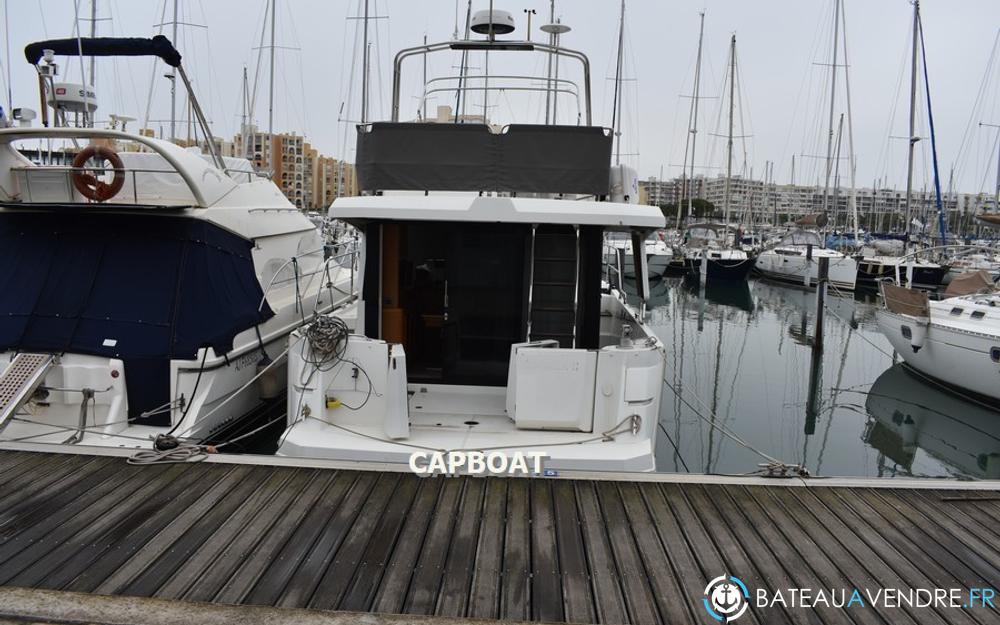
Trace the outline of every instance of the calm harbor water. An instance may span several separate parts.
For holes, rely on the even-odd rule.
[[[649,324],[667,346],[667,362],[657,450],[658,471],[727,474],[743,474],[757,470],[765,459],[722,433],[723,428],[766,454],[787,463],[803,465],[815,476],[1000,478],[1000,413],[946,391],[893,363],[892,348],[876,328],[874,296],[828,297],[824,325],[825,350],[815,359],[811,345],[817,312],[815,293],[762,281],[710,287],[702,299],[696,287],[680,279],[667,278],[653,286]]]

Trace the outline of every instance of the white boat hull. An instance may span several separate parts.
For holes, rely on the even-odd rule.
[[[917,329],[914,318],[880,309],[877,314],[878,327],[909,366],[919,372],[956,387],[967,390],[992,400],[1000,401],[1000,364],[992,359],[991,349],[1000,345],[1000,337],[993,335],[943,325],[934,321],[932,316],[919,349],[915,351],[912,344],[913,339],[905,337],[903,327],[908,327],[912,337]]]
[[[780,253],[780,250],[773,249],[762,252],[757,258],[755,268],[763,276],[772,279],[797,284],[808,287],[815,287],[818,283],[819,261],[819,252],[828,252],[826,255],[829,259],[829,284],[842,291],[853,291],[856,285],[857,273],[857,263],[854,258],[837,253],[830,253],[826,250],[815,250],[812,258],[808,260],[805,254],[790,254]]]

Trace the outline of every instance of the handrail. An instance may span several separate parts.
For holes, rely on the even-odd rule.
[[[159,141],[140,135],[135,135],[116,130],[87,128],[64,127],[54,128],[14,128],[0,129],[0,142],[9,144],[15,140],[23,139],[61,138],[65,139],[94,137],[132,141],[146,146],[164,158],[184,180],[195,199],[198,207],[207,209],[208,203],[198,186],[196,181],[181,163],[168,150],[164,150]]]
[[[502,51],[506,50],[533,51],[538,50],[581,61],[584,73],[584,92],[586,108],[586,126],[592,125],[592,112],[590,62],[588,57],[583,53],[569,48],[534,42],[508,41],[452,41],[428,44],[402,49],[395,55],[393,76],[391,121],[399,122],[401,73],[402,61],[411,56],[427,54],[451,49],[462,50],[487,51],[491,50]]]
[[[968,253],[973,253],[976,251],[991,251],[995,253],[999,251],[996,247],[980,245],[948,244],[950,245],[935,246],[924,248],[910,252],[899,257],[903,259],[911,257],[918,258],[919,255],[937,251],[946,251],[953,248],[957,251],[964,251]]]
[[[423,95],[427,96],[435,93],[444,92],[452,92],[457,90],[464,91],[533,91],[531,92],[544,91],[573,95],[576,102],[577,112],[578,116],[581,111],[579,94],[572,90],[568,89],[550,89],[543,86],[534,87],[526,86],[524,87],[510,86],[503,87],[495,85],[491,86],[474,87],[466,86],[452,88],[442,87],[425,91]]]

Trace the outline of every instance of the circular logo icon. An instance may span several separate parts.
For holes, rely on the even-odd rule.
[[[730,623],[741,617],[749,605],[749,593],[745,584],[737,577],[724,575],[714,579],[706,586],[703,601],[707,612],[716,620],[723,623]]]

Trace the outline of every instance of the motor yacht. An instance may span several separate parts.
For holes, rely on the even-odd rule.
[[[374,461],[405,466],[415,453],[440,452],[540,453],[546,470],[652,470],[665,356],[664,346],[647,325],[642,311],[649,296],[649,265],[645,254],[632,255],[638,298],[632,301],[607,278],[604,249],[606,234],[624,234],[633,250],[644,248],[647,237],[666,224],[658,207],[608,201],[613,133],[592,123],[589,96],[589,61],[584,54],[560,45],[493,39],[428,44],[401,51],[395,59],[394,85],[398,86],[403,61],[437,51],[489,50],[492,63],[506,51],[534,51],[560,55],[583,66],[581,125],[399,123],[399,91],[393,90],[393,120],[358,127],[358,182],[364,196],[334,200],[329,216],[354,225],[362,241],[359,312],[356,332],[350,333],[331,315],[295,333],[298,342],[289,355],[288,423],[277,453],[282,456]]]
[[[322,234],[270,181],[219,157],[211,141],[208,157],[165,140],[114,130],[63,126],[44,128],[8,128],[0,130],[0,384],[0,440],[149,448],[157,441],[209,442],[251,418],[260,418],[263,405],[283,404],[288,334],[315,316],[337,309],[352,322],[352,265],[324,259]],[[69,55],[159,55],[189,85],[177,52],[165,37],[149,39],[67,39],[30,44],[28,58],[42,64],[42,49]],[[193,92],[188,94],[204,134],[207,128]],[[26,157],[22,149],[39,157],[36,162]]]

